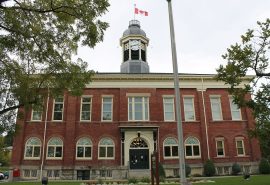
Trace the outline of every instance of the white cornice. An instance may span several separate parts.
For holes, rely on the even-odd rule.
[[[98,73],[93,76],[91,83],[86,85],[86,88],[174,88],[174,82],[172,73],[156,73],[136,74],[114,73]],[[195,88],[198,90],[204,90],[210,88],[228,88],[229,86],[224,84],[224,82],[220,81],[216,81],[214,78],[215,74],[179,74],[179,84],[180,88]],[[239,85],[239,89],[245,86],[243,85],[249,81],[253,76],[245,76],[243,84]]]

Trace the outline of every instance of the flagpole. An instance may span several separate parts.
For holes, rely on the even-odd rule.
[[[135,12],[136,4],[134,4],[134,21],[135,19]]]
[[[184,152],[183,135],[182,120],[181,115],[180,96],[179,79],[178,72],[177,57],[176,50],[175,37],[173,19],[171,0],[167,0],[168,4],[169,19],[170,29],[171,41],[172,57],[174,76],[174,83],[176,102],[176,110],[177,122],[178,142],[178,146],[179,164],[180,178],[180,182],[182,185],[186,185],[190,184],[187,181],[186,176]]]

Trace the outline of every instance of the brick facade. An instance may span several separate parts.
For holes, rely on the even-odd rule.
[[[92,85],[90,83],[84,90],[83,95],[91,95],[92,99],[91,122],[80,121],[81,105],[81,97],[72,97],[67,91],[64,95],[63,121],[52,121],[54,100],[50,97],[48,105],[45,141],[43,141],[46,115],[46,109],[43,112],[41,121],[31,121],[31,110],[25,113],[25,120],[18,120],[17,123],[20,127],[20,131],[14,140],[12,162],[12,166],[21,170],[21,178],[39,178],[42,169],[42,176],[47,175],[49,170],[56,170],[60,174],[55,177],[66,179],[80,179],[78,170],[84,173],[90,173],[90,179],[97,178],[104,169],[109,170],[108,178],[126,178],[132,174],[132,170],[129,170],[129,162],[127,150],[122,142],[127,142],[127,137],[136,138],[139,132],[149,144],[149,156],[152,152],[150,145],[156,148],[160,156],[160,161],[164,166],[168,176],[176,176],[178,168],[178,159],[168,159],[164,157],[164,140],[171,137],[177,139],[177,126],[176,121],[164,121],[163,96],[170,95],[174,96],[174,89],[165,85],[159,85],[163,83],[170,83],[170,79],[156,77],[160,74],[149,74],[144,77],[139,77],[134,79],[134,76],[124,77],[117,73],[121,77],[105,77],[98,73],[94,78]],[[214,89],[215,85],[212,75],[202,76],[211,82],[205,82],[204,89],[199,88],[202,81],[194,75],[186,75],[185,78],[179,80],[185,84],[181,86],[181,104],[184,135],[184,140],[191,136],[199,139],[200,157],[192,158],[186,158],[186,163],[192,167],[192,173],[202,173],[202,167],[204,162],[209,158],[213,160],[217,168],[217,172],[220,174],[230,173],[232,164],[236,162],[243,166],[244,169],[255,173],[257,164],[260,159],[260,151],[257,139],[249,139],[247,135],[247,129],[254,127],[255,122],[249,109],[245,108],[241,108],[242,120],[232,121],[231,110],[229,100],[229,95],[223,84]],[[143,94],[149,96],[149,121],[129,121],[128,116],[128,94]],[[63,142],[63,151],[61,159],[47,159],[47,143],[53,137],[59,137]],[[76,144],[79,139],[84,137],[90,138],[92,145],[91,159],[76,159]],[[42,144],[40,148],[40,154],[38,159],[25,159],[25,145],[28,139],[34,137],[40,139]],[[110,138],[114,143],[114,159],[99,159],[99,143],[102,138]],[[112,96],[113,101],[112,116],[113,120],[108,122],[101,121],[102,103],[102,97],[106,95]],[[211,95],[220,96],[222,115],[223,119],[219,121],[213,121],[212,116],[210,98]],[[183,97],[188,96],[193,97],[194,101],[195,121],[185,121]],[[223,138],[225,157],[217,157],[216,142],[216,138]],[[244,146],[244,156],[237,156],[236,138],[243,138]],[[37,174],[27,176],[29,171],[25,172],[25,170],[36,170]],[[157,137],[155,142],[152,135],[154,131]],[[45,144],[44,151],[44,155],[41,153]],[[172,74],[165,74],[170,78]],[[127,85],[120,84],[127,81]],[[146,169],[146,173],[149,173],[149,169]],[[43,105],[46,107],[46,100]],[[121,137],[124,132],[124,139]],[[118,83],[120,87],[115,87]],[[192,82],[188,81],[192,78]]]

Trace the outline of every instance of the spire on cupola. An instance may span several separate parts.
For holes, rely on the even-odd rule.
[[[146,33],[140,28],[140,22],[137,20],[130,20],[128,29],[124,31],[122,38],[120,40],[120,44],[122,48],[122,53],[123,58],[121,66],[121,73],[149,73],[149,67],[147,61],[147,48],[149,41],[150,40],[146,37]]]

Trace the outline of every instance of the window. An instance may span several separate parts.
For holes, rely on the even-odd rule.
[[[104,178],[108,177],[111,178],[112,176],[112,170],[100,170],[100,177]]]
[[[244,142],[243,138],[236,138],[236,144],[237,156],[245,156],[244,143]]]
[[[33,121],[41,121],[42,119],[42,115],[43,111],[40,109],[38,109],[32,108],[32,112],[31,119]]]
[[[185,146],[186,158],[196,158],[200,157],[200,147],[199,140],[197,138],[193,137],[188,137],[185,141]]]
[[[92,97],[82,97],[81,100],[81,113],[80,120],[83,121],[90,121],[91,119],[91,109]]]
[[[178,156],[178,144],[176,139],[172,138],[166,138],[164,141],[164,158],[177,158]]]
[[[229,98],[231,111],[232,120],[239,120],[243,119],[241,117],[241,109],[239,109],[238,105],[233,102],[233,97],[231,97]]]
[[[63,141],[59,138],[51,138],[48,143],[47,154],[47,158],[50,159],[62,159],[63,143]]]
[[[195,121],[195,117],[194,104],[194,98],[192,97],[184,97],[183,102],[184,100],[184,109],[185,121]]]
[[[47,170],[47,177],[50,178],[59,178],[60,176],[60,170]]]
[[[216,147],[217,157],[224,157],[225,156],[224,147],[224,138],[216,138]]]
[[[27,159],[40,159],[41,143],[40,139],[33,137],[31,138],[29,138],[26,143],[25,148],[25,153],[24,158]]]
[[[112,97],[103,97],[102,100],[102,121],[112,121],[112,109],[113,101]]]
[[[149,120],[149,115],[148,117],[149,111],[149,102],[148,97],[128,97],[128,111],[129,111],[128,115],[129,121],[145,121]]]
[[[178,178],[180,173],[179,174],[179,169],[173,169],[173,177],[174,177]]]
[[[111,139],[107,138],[103,138],[99,143],[99,159],[114,159],[114,143]]]
[[[212,119],[215,120],[222,120],[222,115],[221,106],[220,97],[213,96],[215,97],[210,97],[211,107],[212,115]]]
[[[55,98],[54,103],[54,109],[53,116],[53,120],[58,121],[64,120],[63,119],[63,114],[64,102],[64,98],[62,97],[57,97],[59,98]]]
[[[24,170],[23,171],[24,177],[27,178],[37,178],[37,170],[34,170],[26,169]]]
[[[93,156],[91,154],[92,144],[91,140],[87,138],[82,138],[78,140],[77,145],[77,151],[76,149],[77,156],[76,154],[77,159],[89,159]]]
[[[174,105],[174,98],[172,97],[163,97],[163,101],[164,113],[164,120],[167,121],[173,121],[175,120]]]

